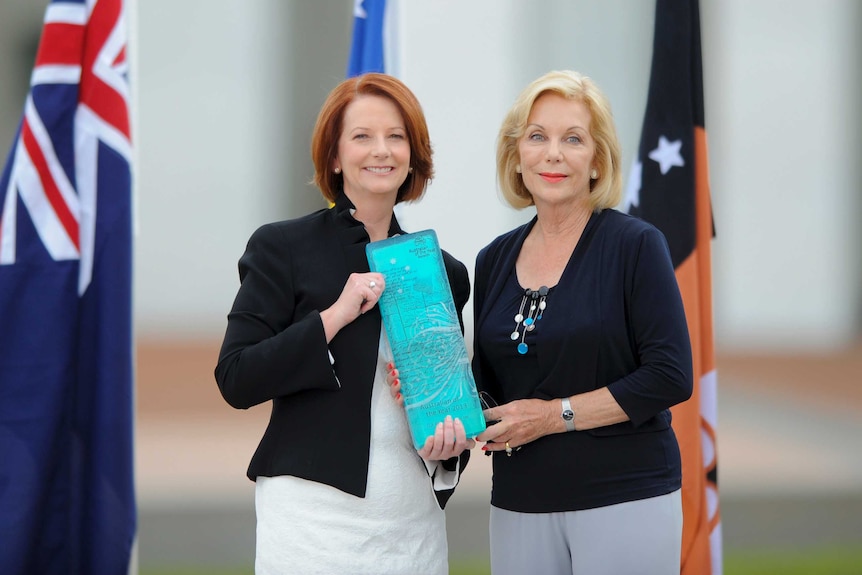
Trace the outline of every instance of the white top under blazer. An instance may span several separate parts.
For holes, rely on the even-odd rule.
[[[387,364],[392,356],[385,335],[381,333],[371,404],[371,435],[367,489],[365,498],[356,497],[328,485],[291,476],[256,477],[257,540],[255,574],[260,575],[313,574],[390,575],[446,575],[448,571],[448,553],[444,512],[437,503],[433,490],[451,488],[457,483],[458,471],[445,473],[442,465],[423,463],[413,447],[404,409],[391,398],[386,381]]]

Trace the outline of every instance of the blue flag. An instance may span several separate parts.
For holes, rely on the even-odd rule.
[[[384,54],[384,19],[386,11],[386,0],[355,0],[354,11],[354,24],[352,41],[346,76],[350,78],[368,72],[387,72]]]
[[[129,90],[126,51],[126,23],[122,0],[66,0],[49,4],[23,116],[0,180],[0,573],[7,575],[118,575],[127,573],[136,530],[132,437],[133,419],[131,145],[128,103]]]

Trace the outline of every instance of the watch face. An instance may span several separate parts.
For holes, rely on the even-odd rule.
[[[562,412],[562,417],[564,420],[569,421],[573,420],[574,416],[574,414],[572,410],[566,410]]]

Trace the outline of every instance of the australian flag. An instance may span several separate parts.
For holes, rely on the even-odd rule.
[[[368,72],[391,73],[387,65],[384,45],[386,33],[387,0],[354,0],[354,20],[352,40],[346,75],[349,78]]]
[[[136,532],[132,437],[133,362],[131,293],[132,265],[131,140],[130,136],[126,22],[122,0],[53,0],[48,6],[23,117],[0,179],[0,573],[7,575],[117,575],[127,573]]]

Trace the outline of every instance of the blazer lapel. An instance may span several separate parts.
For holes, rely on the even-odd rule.
[[[373,380],[382,321],[379,307],[375,307],[356,319],[339,334],[345,348],[353,357],[361,382],[368,382],[369,389]],[[344,282],[351,273],[365,273],[370,271],[365,249],[370,239],[362,223],[355,219],[351,213],[355,207],[347,196],[341,192],[332,208],[338,241],[342,251],[345,265]],[[389,231],[390,236],[404,233],[393,214]]]
[[[337,364],[341,355],[347,355],[350,359],[349,363],[355,371],[355,383],[368,388],[369,398],[376,366],[381,322],[379,310],[376,306],[366,313],[358,317],[338,333],[330,345]],[[350,211],[354,204],[342,193],[337,199],[335,205],[331,208],[338,242],[342,252],[345,267],[342,282],[346,282],[351,273],[364,273],[370,271],[365,252],[365,247],[369,241],[369,237],[362,223],[353,218]]]

